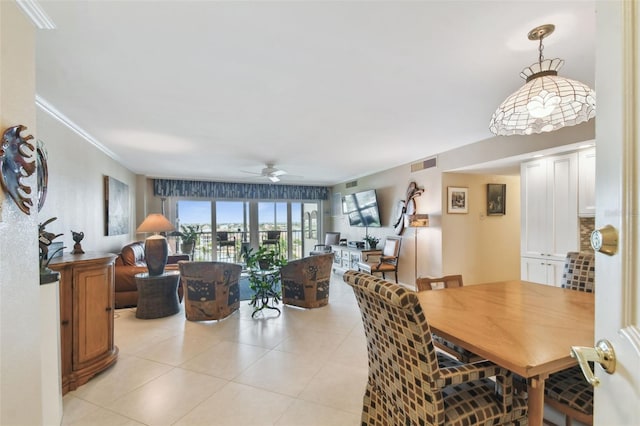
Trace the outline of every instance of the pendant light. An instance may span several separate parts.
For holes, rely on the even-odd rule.
[[[566,126],[571,126],[587,121],[595,116],[596,108],[595,100],[596,96],[593,90],[581,82],[558,76],[558,70],[565,64],[562,59],[545,60],[543,56],[543,38],[550,35],[556,27],[550,23],[535,28],[528,33],[528,39],[533,40],[539,40],[539,61],[521,71],[520,76],[527,81],[519,90],[509,96],[497,109],[492,116],[489,126],[491,132],[497,135],[529,135],[535,133],[550,132]]]

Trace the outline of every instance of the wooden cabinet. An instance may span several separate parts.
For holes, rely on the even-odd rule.
[[[596,152],[595,147],[592,148],[584,149],[578,153],[578,168],[579,172],[578,185],[578,208],[580,217],[595,217],[595,180]]]
[[[80,255],[67,254],[53,260],[49,266],[52,270],[60,272],[60,302],[62,393],[64,394],[87,382],[90,378],[116,362],[118,350],[114,343],[114,263],[116,255],[105,253],[87,253]]]
[[[521,279],[549,284],[558,283],[558,261],[562,265],[567,252],[578,251],[580,246],[578,214],[578,154],[574,153],[550,157],[524,163],[521,167],[521,254],[522,258]],[[562,272],[560,267],[560,278]]]

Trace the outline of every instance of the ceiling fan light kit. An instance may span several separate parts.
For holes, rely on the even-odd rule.
[[[546,24],[535,28],[528,33],[529,40],[539,40],[539,61],[521,71],[520,76],[527,81],[525,85],[505,99],[493,114],[489,126],[490,131],[497,135],[530,135],[534,133],[550,132],[566,126],[572,126],[587,121],[596,115],[596,92],[581,82],[558,76],[558,70],[565,64],[562,59],[545,60],[542,54],[543,48],[542,39],[554,32],[555,26],[551,24]]]

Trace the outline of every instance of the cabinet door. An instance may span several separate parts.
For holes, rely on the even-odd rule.
[[[550,238],[550,231],[548,226],[547,195],[547,165],[545,160],[530,161],[521,165],[521,255],[533,257],[547,254],[548,242]]]
[[[350,255],[350,269],[357,270],[358,270],[358,264],[361,260],[361,253],[359,252],[351,252]]]
[[[548,197],[547,210],[550,215],[548,227],[550,234],[549,244],[546,250],[547,255],[564,258],[568,251],[579,251],[579,231],[577,201],[577,172],[577,153],[572,153],[566,155],[549,158],[547,167],[548,185]]]
[[[579,174],[578,181],[578,192],[579,216],[586,217],[595,217],[595,174],[596,152],[595,148],[590,148],[579,152],[578,163]]]
[[[113,266],[93,266],[89,268],[76,267],[74,271],[75,298],[74,303],[74,334],[74,344],[73,359],[74,369],[82,367],[82,366],[110,353],[114,347],[113,338]]]
[[[561,285],[564,263],[563,261],[551,260],[540,258],[533,258],[521,257],[521,279],[527,281],[542,284],[550,285],[559,287]]]

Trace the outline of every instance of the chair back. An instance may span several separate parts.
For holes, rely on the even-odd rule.
[[[185,310],[186,318],[193,321],[216,320],[226,317],[239,308],[239,281],[242,267],[238,264],[223,262],[198,262],[180,261],[179,264],[181,284],[184,290]]]
[[[339,244],[340,236],[340,232],[326,232],[325,237],[325,243],[324,243],[326,246],[337,245]]]
[[[417,291],[422,291],[443,288],[448,288],[463,287],[463,282],[462,275],[448,275],[441,277],[424,277],[416,279],[416,285]]]
[[[564,269],[560,287],[579,291],[590,292],[595,292],[595,257],[593,253],[585,252],[568,252],[565,261]]]
[[[394,236],[386,237],[384,248],[383,246],[382,255],[385,257],[395,258],[396,263],[400,252],[401,241],[402,241],[401,237]]]
[[[278,240],[280,239],[281,231],[266,231],[266,240]]]
[[[429,326],[415,292],[408,290],[401,286],[370,275],[354,271],[347,271],[342,279],[353,288],[360,309],[367,342],[369,370],[369,386],[373,386],[383,395],[382,399],[393,403],[397,409],[385,414],[387,419],[395,419],[388,424],[444,424],[444,409],[443,394],[434,384],[440,375],[437,357],[432,340]]]
[[[327,305],[329,297],[330,280],[333,261],[333,253],[327,253],[290,261],[280,269],[283,296],[282,297],[283,303],[306,308],[315,308]]]
[[[217,240],[221,242],[224,242],[229,241],[228,232],[226,231],[216,231]]]

